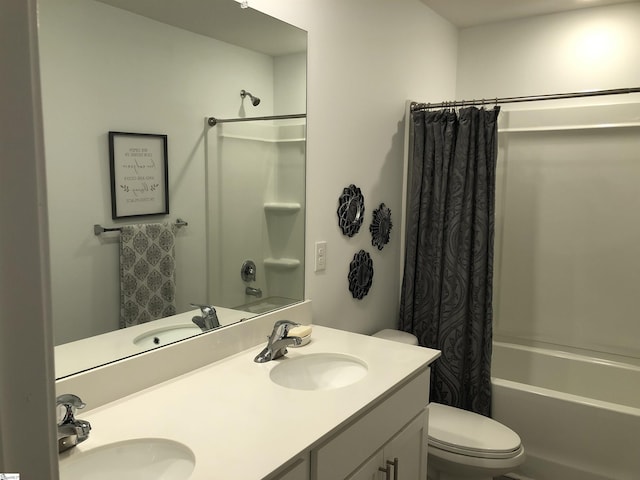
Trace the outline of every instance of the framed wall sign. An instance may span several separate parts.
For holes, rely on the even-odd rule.
[[[109,132],[109,143],[112,213],[112,219],[137,216],[165,214],[169,214],[168,175],[167,136],[163,135],[119,132]]]

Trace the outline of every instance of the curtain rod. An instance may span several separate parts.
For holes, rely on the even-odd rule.
[[[223,119],[212,117],[208,117],[207,122],[209,126],[213,127],[219,123],[240,122],[260,120],[276,120],[285,119],[302,118],[306,118],[306,113],[299,114],[277,115],[270,116],[252,117]]]
[[[423,103],[411,102],[411,111],[427,110],[433,108],[448,108],[478,105],[496,105],[506,103],[516,103],[537,101],[565,99],[611,95],[638,93],[640,92],[640,87],[635,87],[631,88],[626,88],[566,93],[529,96],[507,97],[491,99],[471,100],[457,100],[448,102],[432,103]]]

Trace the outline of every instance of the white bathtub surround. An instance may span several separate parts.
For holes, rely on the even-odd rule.
[[[319,478],[345,478],[342,473],[332,476],[336,463],[324,460],[342,456],[348,462],[351,457],[361,455],[353,469],[371,456],[361,448],[386,428],[386,420],[390,414],[410,417],[402,420],[409,430],[417,432],[424,428],[424,406],[428,400],[428,366],[440,353],[434,350],[393,343],[367,336],[315,326],[311,342],[303,348],[290,349],[285,359],[259,364],[253,360],[262,343],[196,370],[83,413],[82,418],[91,422],[93,428],[89,440],[60,456],[63,463],[82,452],[115,442],[137,438],[166,438],[182,443],[193,451],[197,460],[190,480],[210,480],[215,477],[235,480],[276,478],[271,475],[291,466],[308,470],[311,464]],[[319,352],[334,352],[358,357],[366,363],[368,372],[360,381],[339,389],[314,391],[285,388],[270,380],[270,372],[278,365],[298,357]],[[365,435],[356,428],[372,414],[378,415],[376,426]],[[202,336],[184,342],[193,344],[208,337]],[[402,399],[402,404],[392,404],[395,398]],[[382,412],[380,406],[394,408]],[[399,407],[406,404],[412,407],[405,409]],[[358,435],[350,440],[353,431]]]
[[[640,459],[638,455],[637,438],[640,427],[640,367],[594,357],[494,341],[492,372],[493,404],[493,418],[518,432],[527,450],[527,462],[516,472],[535,479],[593,480],[636,480],[640,471]]]

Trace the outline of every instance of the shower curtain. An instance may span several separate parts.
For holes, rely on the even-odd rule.
[[[459,110],[417,111],[412,113],[413,135],[413,149],[408,209],[406,251],[400,313],[400,329],[416,335],[423,346],[442,350],[442,356],[432,365],[431,400],[489,416],[491,407],[490,369],[492,341],[492,290],[495,195],[495,177],[497,157],[497,119],[499,108],[488,110],[472,107]]]

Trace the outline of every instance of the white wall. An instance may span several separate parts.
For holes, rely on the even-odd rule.
[[[640,47],[640,3],[628,3],[618,5],[580,10],[464,29],[460,31],[458,59],[457,98],[488,98],[524,95],[532,95],[639,86],[640,82],[640,64],[637,60]]]
[[[496,260],[494,298],[495,333],[498,338],[515,338],[525,342],[538,341],[639,358],[636,294],[640,267],[640,230],[635,219],[640,208],[638,150],[638,127],[580,131],[501,135],[498,174],[496,219]],[[634,3],[565,13],[460,30],[457,98],[484,98],[555,93],[640,86],[640,4]],[[640,118],[640,94],[557,102],[541,102],[503,106],[500,123],[514,127],[518,121],[534,126],[609,123]],[[584,108],[578,106],[626,103],[635,101],[637,106]],[[508,114],[508,110],[539,109],[535,112]]]
[[[457,30],[417,0],[388,1],[384,0],[250,0],[249,5],[308,31],[308,76],[307,195],[305,296],[313,300],[314,323],[368,334],[397,324],[400,281],[400,232],[404,121],[404,106],[407,99],[430,101],[453,97],[455,92]],[[338,197],[351,182],[361,188],[365,199],[366,216],[360,231],[354,238],[343,237],[337,222]],[[360,249],[368,250],[374,262],[373,284],[368,295],[361,302],[352,298],[347,281],[349,263]],[[382,201],[391,209],[393,225],[390,242],[381,252],[372,246],[369,230],[372,212]],[[321,240],[327,241],[327,270],[314,273],[314,243]]]
[[[35,1],[0,2],[0,63],[2,70],[0,87],[0,204],[0,472],[22,472],[22,478],[54,479],[57,469],[57,453],[55,437],[55,426],[50,291],[48,284],[48,254],[44,157],[38,69],[37,23]]]

